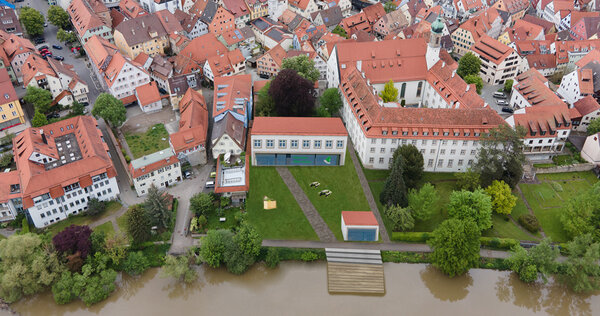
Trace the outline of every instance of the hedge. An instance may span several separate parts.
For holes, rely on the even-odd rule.
[[[305,261],[302,255],[307,252],[311,252],[317,256],[315,260],[326,260],[326,255],[325,250],[320,248],[309,249],[305,248],[298,248],[276,247],[271,247],[278,249],[279,259],[282,261]],[[261,251],[256,261],[265,261],[266,257],[269,247],[261,247]]]
[[[391,239],[394,241],[416,242],[425,243],[429,239],[433,237],[433,234],[430,232],[393,232]],[[514,246],[519,244],[519,240],[507,238],[487,237],[481,237],[480,240],[482,246],[500,249],[505,249],[509,250]]]
[[[392,235],[391,240],[396,241],[417,242],[425,242],[429,239],[433,237],[433,234],[430,232],[392,232]]]
[[[525,228],[532,233],[537,233],[540,229],[540,224],[537,218],[532,214],[524,214],[520,216],[518,220],[519,224]]]
[[[514,239],[507,238],[489,237],[480,237],[480,241],[482,246],[487,247],[499,249],[504,249],[509,250],[513,247],[520,244],[518,240]]]

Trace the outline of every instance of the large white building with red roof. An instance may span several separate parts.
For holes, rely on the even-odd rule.
[[[133,181],[136,192],[140,197],[147,194],[149,188],[153,185],[160,189],[168,187],[182,180],[182,176],[180,162],[175,153],[171,148],[167,148],[131,161],[129,168]]]
[[[28,128],[13,139],[13,152],[17,170],[0,174],[0,213],[3,219],[8,210],[16,216],[16,212],[23,211],[35,226],[41,228],[62,220],[73,214],[78,214],[86,210],[88,201],[92,198],[103,200],[116,199],[119,193],[115,169],[108,153],[108,147],[94,118],[89,116],[79,116],[37,128]]]

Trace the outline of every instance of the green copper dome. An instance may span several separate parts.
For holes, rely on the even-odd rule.
[[[441,19],[441,16],[437,16],[439,17],[432,23],[431,27],[431,31],[435,33],[442,33],[444,26],[444,24]]]

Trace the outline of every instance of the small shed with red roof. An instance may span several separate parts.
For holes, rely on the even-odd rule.
[[[341,227],[344,240],[347,241],[378,241],[379,231],[379,224],[373,213],[369,211],[342,211]]]

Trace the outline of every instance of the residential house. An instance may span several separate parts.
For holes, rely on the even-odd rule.
[[[600,31],[600,16],[591,16],[589,17],[584,17],[580,19],[569,29],[569,33],[574,40],[579,40],[598,39],[598,34]]]
[[[134,62],[142,66],[142,68],[146,70],[157,85],[159,92],[162,88],[162,94],[169,90],[169,84],[168,80],[173,74],[173,64],[163,57],[158,55],[151,57],[144,53],[140,53],[134,60]]]
[[[243,123],[243,127],[247,127],[252,113],[252,80],[250,74],[221,77],[215,77],[213,100],[213,109],[212,113],[215,124],[223,119],[227,114],[231,114],[236,119]],[[213,135],[213,139],[218,136]]]
[[[164,50],[169,44],[168,35],[160,20],[156,14],[150,14],[127,20],[118,25],[114,33],[114,37],[115,45],[120,49],[123,54],[131,59],[135,58],[140,53],[145,53],[151,56],[158,54],[164,54]]]
[[[343,17],[342,11],[339,6],[334,6],[329,8],[315,12],[311,14],[311,19],[312,23],[316,26],[324,25],[330,32],[342,21]]]
[[[527,0],[498,0],[490,6],[494,8],[501,11],[507,12],[510,14],[512,22],[522,18],[525,14],[530,6],[530,2]]]
[[[556,33],[557,29],[555,25],[551,22],[535,16],[533,15],[527,14],[521,19],[528,22],[534,24],[541,26],[543,28],[544,34]]]
[[[583,18],[588,17],[596,17],[600,16],[600,12],[596,12],[574,11],[561,11],[561,19],[559,24],[556,28],[557,31],[562,31],[569,30]],[[546,21],[546,23],[551,23],[553,22]]]
[[[181,1],[179,7],[179,9],[188,14],[190,14],[190,11],[196,1],[194,0],[179,0]]]
[[[14,34],[18,36],[22,36],[23,34],[22,28],[14,9],[4,6],[0,7],[0,30],[10,34]]]
[[[36,52],[34,45],[28,40],[18,36],[14,34],[9,34],[5,41],[2,43],[2,47],[6,55],[7,60],[10,64],[10,68],[11,68],[17,82],[22,84],[23,78],[21,69],[25,61],[29,56],[31,54]]]
[[[472,52],[481,59],[480,77],[482,78],[484,83],[494,85],[501,84],[509,79],[513,79],[517,74],[521,63],[521,59],[515,50],[486,35],[482,35],[479,39],[471,48]]]
[[[237,155],[235,156],[230,156],[219,159],[217,161],[215,184],[214,192],[230,199],[233,206],[240,206],[245,202],[248,190],[249,190],[249,176],[250,172],[249,155]]]
[[[139,1],[141,5],[144,9],[146,11],[149,13],[154,13],[163,10],[167,10],[173,14],[178,7],[178,4],[179,0],[139,0]]]
[[[19,99],[6,69],[0,69],[0,89],[3,93],[4,97],[0,103],[0,130],[4,130],[9,128],[15,126],[25,123],[25,117]],[[4,216],[0,216],[1,219]]]
[[[207,24],[200,20],[199,16],[193,15],[188,14],[178,9],[174,12],[175,16],[180,22],[183,29],[183,34],[191,40],[204,34],[208,33],[208,28]]]
[[[226,46],[228,50],[233,51],[231,50],[239,49],[242,53],[245,59],[251,58],[254,54],[259,52],[259,47],[256,43],[255,39],[255,35],[250,26],[245,26],[244,28],[231,30],[222,34],[218,36],[218,40]]]
[[[262,17],[251,22],[251,26],[252,30],[255,34],[256,42],[260,43],[263,47],[267,49],[271,49],[277,45],[280,45],[284,47],[289,48],[293,43],[293,37],[283,26],[272,20],[266,17]]]
[[[217,159],[221,155],[227,154],[234,155],[239,155],[245,150],[246,134],[246,129],[243,122],[234,117],[232,113],[228,111],[223,115],[222,119],[214,123],[212,131],[212,153],[213,159]]]
[[[396,34],[403,29],[409,25],[404,14],[401,11],[397,10],[386,14],[376,22],[373,31],[383,38],[389,34]]]
[[[204,23],[208,25],[208,30],[215,35],[223,34],[222,33],[236,28],[235,16],[230,12],[222,6],[217,6],[216,2],[208,1],[203,12],[200,18]]]
[[[319,10],[319,8],[315,0],[289,0],[288,3],[288,8],[292,11],[305,18],[308,19],[310,18],[310,14]]]
[[[503,44],[508,45],[513,42],[517,41],[528,40],[545,40],[545,36],[543,27],[527,21],[520,19],[521,20],[516,20],[513,26],[509,28],[502,34],[498,37],[498,41]]]
[[[514,78],[513,88],[509,104],[515,109],[534,106],[556,106],[561,105],[567,107],[564,103],[550,88],[549,81],[538,71],[534,68],[532,68],[527,71]]]
[[[480,14],[471,18],[459,26],[451,35],[455,53],[461,57],[468,52],[471,48],[479,39],[482,35],[487,35],[493,38],[497,38],[500,34],[503,28],[503,21],[499,11],[494,8],[490,8]]]
[[[560,95],[570,104],[572,105],[577,101],[589,95],[596,96],[596,92],[600,90],[600,66],[599,62],[600,58],[600,52],[598,49],[594,49],[585,55],[585,56],[575,63],[576,69],[563,77],[557,92]]]
[[[252,20],[256,19],[260,17],[267,16],[269,15],[269,1],[267,0],[245,0],[245,2],[247,6],[250,11],[250,20]]]
[[[171,36],[174,36],[183,34],[184,30],[178,18],[174,14],[167,10],[161,10],[154,13],[158,18],[162,25],[166,33]]]
[[[159,93],[156,82],[152,81],[142,85],[135,88],[135,96],[138,104],[143,113],[149,113],[159,111],[162,109],[162,99]]]
[[[84,44],[94,35],[99,36],[110,42],[113,42],[112,23],[110,15],[108,10],[100,0],[72,0],[67,10],[70,16],[71,20],[80,42]],[[99,7],[103,10],[98,10]]]
[[[147,193],[149,188],[153,185],[158,188],[166,188],[182,180],[182,176],[180,162],[171,148],[167,148],[131,161],[129,168],[137,195],[142,196]]]
[[[284,11],[288,9],[288,2],[285,0],[267,0],[268,11],[268,15],[267,16],[271,19],[276,20],[282,15]]]
[[[182,162],[188,162],[193,166],[207,163],[207,155],[206,151],[208,126],[208,112],[205,100],[201,92],[188,88],[180,102],[180,111],[179,130],[169,135],[169,142],[171,148]]]
[[[486,7],[482,1],[480,0],[453,0],[453,6],[457,14],[464,17],[468,16],[472,14],[485,8]]]
[[[263,56],[262,56],[257,59],[257,72],[260,76],[273,77],[280,71],[283,59],[287,57],[287,53],[280,44],[267,51]]]
[[[326,61],[329,59],[329,56],[335,46],[337,42],[345,41],[346,39],[334,33],[328,32],[319,39],[316,42],[314,46],[318,54]]]
[[[126,18],[127,19],[133,19],[143,15],[147,15],[148,13],[142,7],[139,3],[134,0],[121,0],[119,4],[119,10]]]
[[[596,133],[587,137],[584,143],[583,147],[581,151],[581,157],[588,162],[593,164],[597,166],[600,165],[600,133]]]
[[[567,0],[552,0],[548,1],[540,1],[539,3],[541,6],[542,12],[538,11],[538,15],[544,19],[553,22],[555,26],[559,27],[561,19],[560,11],[574,11],[574,2]]]
[[[251,21],[251,13],[245,1],[243,0],[222,0],[225,8],[234,16],[235,20],[235,24],[237,28],[241,28],[245,26],[247,22]]]
[[[192,73],[180,74],[174,75],[168,79],[169,86],[170,90],[168,90],[171,105],[174,110],[180,110],[179,105],[180,101],[185,93],[189,89],[198,89],[202,80],[202,76],[200,72]]]
[[[312,39],[318,40],[318,39],[327,32],[325,25],[316,26],[307,20],[303,19],[301,23],[293,30],[293,48],[297,50],[301,50],[304,43],[311,41],[312,43]]]
[[[351,9],[352,7],[352,2],[349,0],[327,0],[329,1],[328,3],[330,7],[332,7],[332,3],[334,3],[341,9],[342,15],[343,17],[347,17],[351,15],[352,15]]]
[[[587,132],[588,125],[590,124],[591,120],[600,118],[600,106],[597,100],[591,95],[589,95],[575,102],[569,110],[569,112],[572,124],[572,130],[580,132]]]
[[[208,58],[222,55],[229,51],[216,37],[213,33],[208,33],[192,40],[176,57],[174,63],[174,70],[176,74],[188,74],[194,72],[198,72],[202,73],[205,64]]]
[[[236,49],[232,51],[227,51],[222,54],[209,57],[206,61],[203,68],[204,76],[209,82],[213,82],[216,77],[231,76],[245,72],[245,59],[240,50]]]

